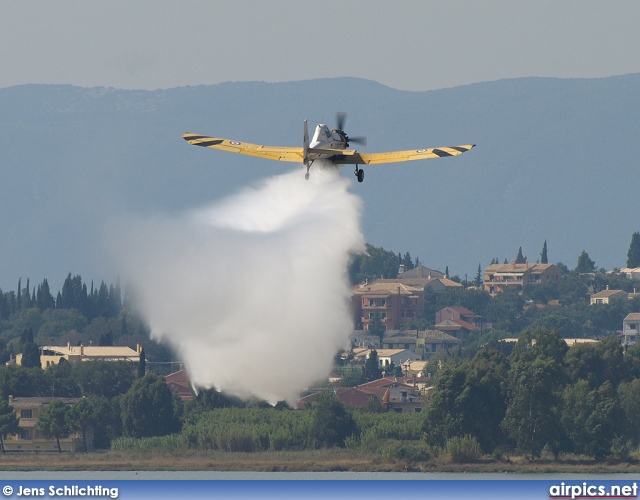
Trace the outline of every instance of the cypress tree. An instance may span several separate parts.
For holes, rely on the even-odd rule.
[[[145,353],[144,348],[141,348],[140,355],[140,360],[138,366],[138,378],[141,378],[145,376],[146,370],[146,357]]]
[[[543,246],[541,254],[541,261],[540,259],[541,264],[546,264],[548,263],[547,246],[547,240],[545,240]]]
[[[41,368],[41,364],[39,348],[35,342],[32,341],[25,344],[23,350],[23,354],[21,363],[23,367],[28,368]]]
[[[474,285],[477,287],[483,286],[482,285],[482,270],[480,262],[478,265],[476,276],[474,281]]]
[[[631,242],[627,256],[628,256],[627,263],[627,268],[633,268],[640,267],[640,232],[635,232],[632,236]]]
[[[523,248],[519,247],[518,256],[517,254],[516,261],[515,259],[516,264],[521,264],[526,263],[526,257],[523,256],[522,249]]]

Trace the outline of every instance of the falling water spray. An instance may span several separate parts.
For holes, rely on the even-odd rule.
[[[173,218],[159,218],[130,221],[123,233],[127,245],[120,245],[117,255],[123,271],[132,284],[138,306],[151,330],[152,338],[170,343],[183,362],[194,387],[215,388],[244,398],[257,397],[274,403],[280,400],[294,401],[300,391],[329,375],[336,351],[348,347],[348,338],[353,328],[347,272],[350,255],[364,251],[364,242],[360,227],[360,199],[347,191],[349,183],[333,169],[318,169],[307,182],[298,171],[270,178],[257,187],[247,189],[212,206]]]

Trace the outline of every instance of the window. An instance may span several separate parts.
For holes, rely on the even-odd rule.
[[[387,317],[387,313],[386,312],[382,312],[381,314],[381,318],[384,319],[388,318]]]
[[[31,430],[29,429],[21,429],[20,432],[20,439],[23,440],[30,440],[31,438]]]
[[[633,323],[629,324],[629,329],[632,330],[637,330],[638,328],[638,324],[636,323]]]
[[[421,407],[416,407],[415,409],[414,407],[414,412],[416,413],[420,413],[422,409]]]
[[[20,412],[20,418],[30,419],[33,418],[32,414],[33,410],[31,409],[21,409]]]

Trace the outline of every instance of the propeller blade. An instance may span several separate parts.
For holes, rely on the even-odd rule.
[[[336,117],[337,129],[340,130],[344,130],[344,125],[346,121],[346,118],[347,114],[343,112],[338,112],[337,114],[336,112]]]
[[[360,144],[364,146],[366,146],[367,142],[367,138],[364,136],[357,136],[353,137],[349,136],[349,139],[348,139],[350,143]]]

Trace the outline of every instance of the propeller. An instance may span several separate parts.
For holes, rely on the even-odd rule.
[[[367,144],[367,140],[365,136],[361,136],[349,137],[344,131],[344,126],[346,122],[347,113],[343,112],[336,112],[336,124],[337,130],[341,132],[344,136],[347,142],[347,147],[349,143],[365,145]]]

